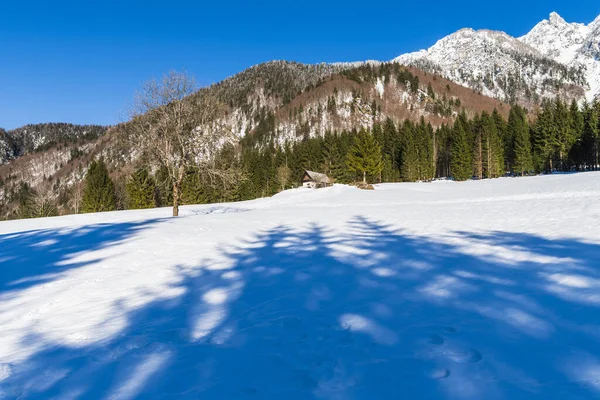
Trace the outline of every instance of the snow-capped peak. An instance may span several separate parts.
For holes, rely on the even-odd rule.
[[[578,23],[568,23],[556,13],[552,13],[549,20],[545,20],[536,25],[528,34],[518,39],[540,51],[544,55],[568,66],[579,66],[584,68],[588,86],[586,96],[589,101],[600,94],[600,54],[600,15],[589,25]]]
[[[565,68],[557,63],[545,63],[541,61],[544,57],[536,48],[501,31],[483,30],[476,30],[465,28],[441,39],[429,49],[399,56],[394,61],[402,64],[415,66],[441,75],[461,85],[469,87],[485,95],[509,102],[536,102],[545,97],[552,97],[558,94],[554,88],[563,84],[577,86],[578,82],[567,74]],[[514,90],[506,85],[507,81],[513,81],[519,78],[519,88]],[[551,80],[553,84],[548,85]]]
[[[576,23],[568,23],[554,11],[550,16],[549,20],[544,20],[538,24],[527,34],[519,39],[521,41],[539,50],[543,55],[565,64],[570,63],[575,57],[577,51],[584,42],[590,31],[589,27],[584,24]]]
[[[429,49],[399,56],[394,61],[404,64],[414,65],[440,74],[460,84],[478,90],[487,95],[511,101],[518,100],[514,98],[514,89],[507,90],[505,82],[517,76],[521,81],[517,86],[523,88],[529,101],[559,94],[573,98],[581,98],[585,92],[588,101],[600,94],[600,15],[590,24],[568,22],[556,12],[552,12],[547,19],[540,22],[527,34],[519,38],[515,38],[503,32],[484,30],[462,29],[440,40]],[[569,93],[554,92],[549,88],[553,84]]]
[[[565,25],[568,23],[556,12],[552,12],[549,17],[549,22],[553,24],[554,25]]]

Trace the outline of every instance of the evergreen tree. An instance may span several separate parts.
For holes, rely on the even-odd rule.
[[[474,176],[476,176],[480,179],[483,179],[484,173],[484,135],[482,122],[479,116],[476,116],[473,122],[474,130],[473,157],[473,168]]]
[[[424,118],[422,117],[416,129],[416,134],[415,138],[417,147],[418,165],[418,180],[431,180],[435,175],[432,144],[433,129],[430,124],[426,124]]]
[[[137,168],[132,174],[126,186],[128,202],[128,207],[132,209],[142,209],[153,208],[155,205],[155,196],[156,186],[154,180],[148,172],[146,168]]]
[[[532,130],[533,160],[537,171],[542,171],[551,172],[553,168],[555,145],[558,135],[555,123],[554,112],[551,102],[546,101],[542,104],[542,108],[538,114],[536,123]]]
[[[492,118],[496,127],[498,133],[499,141],[502,147],[502,154],[501,158],[503,162],[501,167],[504,172],[510,170],[509,148],[513,144],[509,142],[507,131],[507,125],[506,121],[495,107],[492,114]]]
[[[103,160],[98,161],[93,161],[90,165],[85,178],[85,184],[82,202],[82,210],[84,213],[109,211],[116,210],[116,197],[114,184],[108,173],[107,168]]]
[[[363,183],[367,183],[367,174],[371,177],[379,176],[382,170],[382,162],[381,149],[374,136],[363,130],[355,137],[354,143],[347,156],[347,167],[354,173],[362,175]]]
[[[169,205],[173,203],[172,192],[172,185],[170,176],[168,172],[165,168],[161,166],[155,173],[155,203],[158,207],[165,206]]]
[[[558,97],[555,101],[555,119],[554,121],[557,128],[557,137],[554,143],[555,153],[557,155],[560,169],[564,171],[568,169],[568,159],[567,157],[571,148],[575,143],[577,139],[576,134],[573,130],[573,122],[568,108],[564,102]]]
[[[584,150],[583,149],[584,154],[585,164],[589,169],[596,169],[598,164],[598,145],[600,133],[600,103],[596,103],[590,106],[586,104],[583,111],[584,117],[583,135],[582,139]]]
[[[481,118],[481,123],[483,135],[483,163],[484,175],[488,178],[495,178],[501,176],[504,163],[503,145],[494,118],[485,112],[483,112]]]
[[[472,163],[471,158],[472,152],[467,133],[463,122],[459,119],[455,122],[452,134],[451,155],[451,162],[450,169],[453,179],[459,181],[463,181],[472,177]]]
[[[521,173],[523,175],[530,172],[533,166],[531,150],[531,146],[529,128],[526,118],[525,110],[518,106],[514,106],[511,110],[509,117],[508,130],[514,139],[514,170]]]
[[[402,127],[401,134],[402,132],[401,153],[401,176],[404,181],[410,182],[418,180],[418,165],[419,161],[418,156],[416,138],[415,139],[416,134],[414,124],[409,121],[405,121]]]

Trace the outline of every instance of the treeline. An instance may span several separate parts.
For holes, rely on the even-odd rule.
[[[517,176],[560,171],[581,171],[599,169],[600,103],[584,104],[581,109],[574,103],[567,105],[559,99],[545,102],[532,117],[522,107],[514,106],[506,120],[499,112],[481,113],[469,119],[463,111],[453,124],[434,128],[422,118],[419,122],[405,121],[399,125],[389,119],[369,130],[329,132],[322,137],[309,138],[279,146],[272,140],[276,135],[265,134],[247,138],[237,147],[229,146],[221,150],[215,161],[219,170],[240,170],[239,178],[233,183],[226,183],[198,168],[187,167],[180,190],[181,204],[195,204],[245,200],[272,195],[282,190],[298,186],[305,170],[323,172],[339,183],[368,182],[372,183],[425,181],[446,177],[458,180],[493,178],[508,175]],[[75,213],[168,206],[172,201],[172,183],[167,172],[160,168],[152,170],[149,165],[138,165],[131,174],[112,180],[105,164],[101,160],[90,164],[82,186],[54,201],[48,193],[52,190],[22,188],[19,197],[20,206],[12,218],[57,215],[60,209]]]
[[[548,172],[598,169],[598,156],[600,103],[586,104],[581,110],[575,102],[569,106],[559,99],[544,102],[540,110],[531,119],[524,108],[513,106],[507,120],[496,110],[490,114],[485,112],[469,119],[463,111],[452,125],[444,125],[435,129],[423,119],[417,123],[409,121],[396,125],[390,118],[382,124],[377,124],[369,131],[331,132],[322,137],[308,139],[281,147],[274,144],[247,146],[242,158],[249,180],[243,185],[242,198],[272,195],[278,191],[278,170],[283,164],[290,169],[290,181],[297,185],[305,169],[323,172],[343,184],[362,179],[361,175],[348,167],[348,156],[360,137],[370,134],[375,140],[378,151],[368,156],[381,160],[381,169],[367,176],[370,182],[392,182],[430,180],[434,178],[450,177],[456,180],[494,178],[506,175],[527,175]]]

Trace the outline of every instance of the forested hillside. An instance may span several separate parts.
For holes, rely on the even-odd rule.
[[[238,137],[235,145],[224,145],[213,156],[213,166],[223,171],[235,171],[235,179],[225,182],[208,175],[192,164],[186,166],[179,195],[183,204],[241,200],[270,195],[296,185],[305,169],[323,172],[342,183],[350,183],[367,178],[368,182],[426,181],[436,178],[470,179],[493,178],[510,174],[520,175],[543,172],[593,169],[598,165],[598,103],[580,107],[574,102],[566,103],[559,99],[545,100],[541,106],[527,109],[516,105],[511,106],[435,75],[394,63],[367,63],[352,65],[307,65],[285,62],[273,62],[254,67],[220,83],[201,90],[182,100],[193,108],[207,99],[221,103],[226,111],[217,122]],[[115,127],[104,134],[103,127],[52,136],[58,129],[45,129],[43,135],[28,127],[6,136],[9,150],[17,142],[26,155],[0,167],[0,199],[3,218],[35,217],[97,210],[85,202],[85,194],[90,182],[104,182],[113,189],[93,188],[92,193],[108,193],[108,209],[141,208],[170,205],[173,200],[173,177],[139,148],[123,140],[133,121]],[[95,179],[88,167],[93,160],[101,161]],[[153,124],[149,116],[142,115],[135,119]]]
[[[52,147],[94,140],[106,133],[108,127],[93,125],[77,125],[65,123],[45,123],[28,125],[8,131],[0,128],[0,165],[6,162],[31,153],[43,151]]]

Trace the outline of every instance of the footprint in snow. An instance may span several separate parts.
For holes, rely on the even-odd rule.
[[[430,374],[430,378],[439,380],[448,378],[451,374],[450,370],[443,368],[439,368],[441,369],[436,369],[431,372]]]
[[[444,344],[445,341],[443,337],[439,335],[435,334],[437,335],[431,335],[428,340],[428,343],[434,345],[439,345],[437,346]]]
[[[474,349],[467,348],[469,349],[451,349],[444,351],[443,355],[444,355],[452,360],[457,363],[476,363],[482,360],[482,356],[480,352]]]

